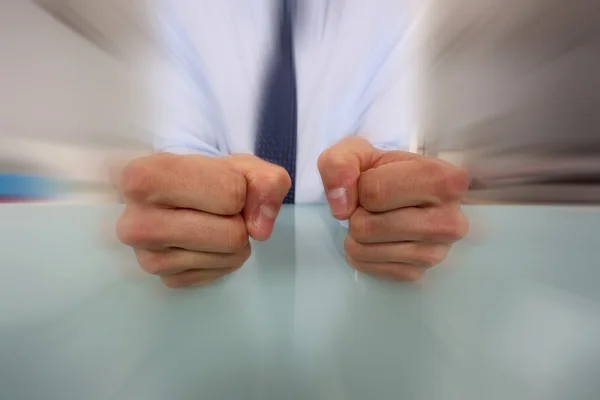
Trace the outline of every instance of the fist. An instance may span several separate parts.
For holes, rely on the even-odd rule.
[[[160,276],[165,285],[172,288],[207,284],[240,268],[252,253],[248,237],[261,241],[269,238],[282,203],[291,185],[290,177],[284,169],[249,155],[237,155],[221,158],[212,158],[196,155],[179,156],[168,154],[157,154],[135,160],[125,167],[121,173],[119,187],[126,200],[126,208],[118,223],[117,234],[122,242],[132,247],[142,269],[151,274]]]
[[[460,202],[468,187],[469,181],[464,170],[440,160],[400,151],[380,151],[362,138],[352,137],[343,140],[321,154],[318,164],[326,194],[334,217],[341,220],[349,220],[349,232],[345,241],[346,261],[357,270],[380,277],[397,280],[417,281],[427,269],[441,263],[449,252],[451,244],[465,236],[468,230],[468,220],[461,211]]]

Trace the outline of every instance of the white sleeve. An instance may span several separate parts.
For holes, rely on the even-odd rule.
[[[374,146],[383,150],[408,150],[412,134],[414,130],[415,80],[415,63],[411,53],[410,34],[411,21],[409,17],[405,23],[399,23],[399,30],[395,45],[391,49],[388,55],[370,84],[367,93],[369,102],[360,120],[358,134],[371,142]]]
[[[201,154],[215,156],[221,155],[222,130],[218,118],[219,113],[213,110],[218,106],[211,96],[211,92],[201,67],[200,55],[195,52],[177,14],[186,10],[179,9],[187,2],[173,2],[180,7],[166,6],[157,8],[157,48],[146,64],[147,82],[151,90],[154,115],[150,116],[154,123],[152,131],[154,149],[159,152],[169,152],[179,154]]]

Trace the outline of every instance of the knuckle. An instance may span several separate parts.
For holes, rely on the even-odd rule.
[[[421,252],[416,258],[421,261],[422,265],[427,268],[433,267],[443,262],[446,257],[449,249],[445,246],[434,246],[427,249]]]
[[[276,166],[268,177],[271,180],[281,186],[290,188],[292,184],[291,178],[289,174],[285,168],[278,166]]]
[[[470,185],[471,180],[469,175],[466,169],[456,167],[450,174],[449,179],[450,188],[452,193],[459,197],[463,196],[467,191]]]
[[[202,286],[207,285],[222,277],[226,273],[214,275],[201,275],[192,277],[184,272],[176,275],[168,276],[161,277],[161,280],[165,286],[171,289],[177,289],[195,286]]]
[[[144,157],[133,160],[125,166],[121,172],[119,180],[119,191],[127,198],[134,199],[138,199],[146,197],[152,191],[156,177],[152,164],[153,164],[150,157]]]
[[[291,178],[289,174],[286,169],[280,166],[273,164],[268,164],[266,168],[261,168],[256,176],[256,180],[260,180],[261,184],[263,183],[266,185],[260,187],[265,187],[270,188],[275,187],[285,189],[286,192],[291,188],[292,182]]]
[[[317,165],[319,170],[322,171],[327,168],[327,164],[328,164],[331,157],[331,151],[330,149],[326,149],[320,154],[317,161]]]
[[[231,266],[232,268],[237,269],[241,268],[248,260],[250,257],[252,252],[250,243],[247,245],[241,250],[237,253],[234,261]]]
[[[447,187],[448,181],[447,183],[448,168],[437,160],[426,159],[428,160],[423,161],[422,169],[425,176],[429,176],[432,180],[435,193],[443,198],[446,198]]]
[[[458,224],[457,235],[459,239],[466,237],[469,232],[470,228],[470,222],[466,215],[461,211],[461,212],[459,212],[458,220]]]
[[[171,268],[170,261],[169,257],[167,253],[156,252],[146,251],[139,251],[136,255],[138,262],[143,270],[149,274],[155,275],[159,275],[163,272]]]
[[[358,207],[355,211],[351,216],[349,220],[349,232],[352,237],[358,242],[363,242],[367,241],[372,234],[373,230],[372,223],[368,217],[368,213],[362,207]]]
[[[125,244],[135,248],[143,245],[156,244],[160,244],[165,241],[168,235],[158,224],[156,217],[152,209],[144,209],[134,206],[128,206],[117,222],[117,236],[120,241]]]
[[[357,155],[343,146],[339,147],[335,146],[327,149],[321,153],[318,159],[318,169],[326,191],[340,187],[349,187],[357,185],[361,172],[358,165],[359,161]]]
[[[344,155],[333,148],[328,148],[321,153],[319,157],[317,162],[318,168],[321,172],[331,170],[337,170],[341,169],[347,165],[347,161]]]
[[[362,175],[359,181],[359,203],[369,209],[378,210],[380,204],[387,198],[388,189],[380,179],[373,179],[371,175],[374,171],[365,171]]]
[[[219,279],[225,276],[232,274],[242,268],[243,264],[242,265],[234,266],[235,267],[224,268],[220,270],[218,276],[215,278],[210,280],[210,282],[212,282],[217,279]]]
[[[129,222],[125,211],[119,218],[116,225],[116,235],[119,241],[124,244],[130,245],[129,226]]]
[[[222,202],[222,206],[224,213],[231,215],[241,212],[245,204],[247,184],[245,177],[237,171],[232,170],[223,173],[218,181],[217,187],[211,188],[215,195],[214,198],[218,199]]]
[[[251,257],[252,253],[252,248],[249,242],[246,247],[242,250],[242,261],[243,259],[242,265]]]
[[[146,235],[146,231],[141,225],[135,217],[132,212],[126,209],[117,222],[117,226],[116,230],[118,239],[124,244],[131,246],[135,246],[143,241],[143,240]]]
[[[365,273],[368,273],[368,271],[365,267],[364,263],[359,262],[350,256],[351,255],[346,254],[345,259],[348,266],[357,271]]]
[[[166,277],[162,277],[161,279],[164,285],[169,288],[172,289],[177,289],[187,287],[192,285],[193,283],[187,281],[178,276],[174,275],[176,276]]]
[[[351,235],[347,235],[344,244],[344,248],[346,255],[352,258],[353,259],[357,259],[357,260],[361,258],[361,246]]]
[[[445,220],[441,223],[437,227],[439,235],[447,241],[450,242],[454,242],[459,240],[466,236],[468,232],[469,226],[469,222],[465,215],[459,211],[453,213],[445,218]]]
[[[436,164],[436,174],[438,185],[438,191],[442,198],[451,199],[457,199],[462,197],[468,189],[469,185],[469,179],[468,174],[465,169],[449,165],[444,165]]]
[[[238,214],[231,218],[227,225],[226,244],[228,251],[235,253],[244,250],[249,243],[249,238],[247,230],[246,225],[242,216]]]
[[[408,282],[415,282],[420,280],[423,276],[425,272],[422,270],[418,268],[402,268],[404,269],[399,269],[397,272],[396,279],[397,279]]]

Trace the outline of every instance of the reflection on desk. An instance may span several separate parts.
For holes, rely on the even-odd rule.
[[[120,206],[51,206],[13,205],[0,207],[0,263],[4,275],[0,289],[0,398],[13,399],[335,399],[423,399],[427,400],[600,399],[600,271],[598,259],[600,211],[551,207],[467,207],[475,224],[484,228],[484,241],[459,243],[448,262],[430,272],[424,281],[414,284],[385,283],[354,272],[345,265],[341,248],[345,232],[323,207],[284,208],[271,241],[254,245],[254,255],[242,270],[210,287],[172,291],[138,270],[131,250],[105,240],[121,210]]]

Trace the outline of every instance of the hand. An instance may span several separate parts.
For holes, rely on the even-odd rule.
[[[251,251],[249,236],[257,240],[265,240],[269,238],[282,203],[291,186],[291,180],[286,170],[250,155],[237,155],[221,158],[211,158],[197,155],[181,156],[166,154],[157,154],[135,160],[125,167],[121,174],[119,187],[126,199],[127,206],[118,223],[117,233],[120,240],[133,248],[139,263],[146,272],[160,276],[165,285],[172,288],[206,284],[240,268],[249,257]]]
[[[401,151],[380,151],[362,138],[352,137],[341,141],[321,154],[318,164],[327,197],[334,217],[341,220],[349,219],[349,231],[344,245],[348,263],[357,270],[384,278],[413,281],[419,279],[427,269],[442,262],[448,253],[452,243],[464,237],[468,230],[468,221],[460,209],[460,200],[467,190],[469,182],[465,171],[440,160]]]

